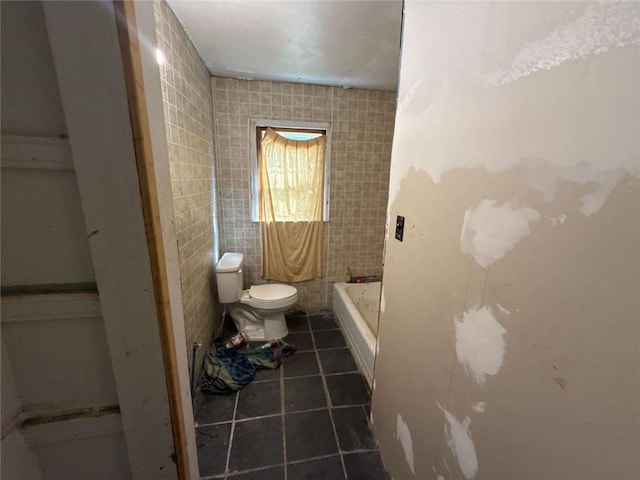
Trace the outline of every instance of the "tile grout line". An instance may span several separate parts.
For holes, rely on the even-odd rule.
[[[232,477],[228,480],[233,480],[233,476],[242,475],[250,473],[259,472],[279,467],[284,467],[285,463],[277,463],[270,465],[250,468],[245,470],[241,470],[234,472]],[[335,457],[339,457],[343,455],[343,453],[337,452],[337,453],[323,455],[296,460],[287,463],[289,465],[302,464]],[[357,449],[352,451],[344,452],[344,454],[374,453],[379,451],[378,449]],[[202,480],[208,480],[223,479],[225,475],[221,474],[202,477]]]
[[[226,480],[228,478],[230,459],[230,454],[232,449],[233,439],[235,431],[236,418],[238,405],[239,401],[239,391],[236,391],[236,397],[234,407],[233,415],[231,425],[231,429],[229,439],[229,443],[226,458],[226,462],[224,474],[224,479]]]
[[[328,409],[329,416],[334,435],[334,437],[338,451],[343,473],[345,480],[347,477],[346,467],[342,453],[332,412],[332,404],[323,368],[320,360],[320,356],[316,347],[314,332],[311,327],[310,319],[308,319],[309,323],[309,330],[311,334],[311,337],[315,352],[316,360],[317,361],[324,390]]]
[[[331,347],[319,348],[316,350],[321,351],[325,351],[344,350],[348,350],[349,348],[346,344],[345,345],[336,347]]]
[[[286,426],[285,403],[284,373],[284,371],[281,363],[280,367],[280,376],[279,374],[281,408],[282,428],[283,452],[283,466],[284,480],[287,480],[287,455],[286,432]]]
[[[343,409],[360,407],[364,408],[370,404],[367,403],[363,404],[347,404],[330,407],[326,406],[307,409],[290,411],[284,414],[291,414],[306,413],[326,410],[329,408],[336,410]],[[280,413],[275,413],[273,414],[261,415],[259,416],[237,419],[235,423],[245,423],[250,421],[271,418],[277,417],[283,415]],[[224,425],[233,423],[232,420],[208,423],[198,425],[198,428]],[[312,378],[310,377],[297,377],[290,380],[294,380],[300,378]],[[312,377],[320,377],[316,375]],[[283,379],[287,381],[291,379]]]
[[[322,375],[326,376],[330,376],[329,377],[345,375],[352,374],[357,374],[361,373],[357,370],[351,370],[349,371],[324,374]],[[320,376],[322,374],[310,374],[308,375],[304,375],[288,377],[285,377],[285,379],[296,379],[314,377]],[[306,353],[316,353],[314,352],[303,352]]]
[[[359,453],[370,453],[377,452],[377,449],[356,449],[356,450],[345,452],[340,452],[312,457],[293,461],[289,462],[289,465],[300,464],[328,458],[336,457],[341,456],[344,454]]]

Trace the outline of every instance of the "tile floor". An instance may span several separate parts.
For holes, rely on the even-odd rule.
[[[329,480],[385,480],[389,478],[384,469],[369,423],[370,394],[363,378],[358,372],[356,364],[331,313],[312,315],[299,312],[286,316],[290,333],[286,340],[297,347],[296,353],[286,359],[280,369],[258,371],[253,382],[234,394],[226,396],[207,396],[200,394],[196,397],[197,442],[201,478],[244,480],[299,480],[306,479]]]

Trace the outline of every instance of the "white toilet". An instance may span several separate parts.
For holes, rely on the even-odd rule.
[[[216,266],[217,289],[220,303],[227,305],[231,315],[239,331],[250,341],[261,341],[284,338],[288,333],[284,311],[296,304],[298,297],[297,289],[291,286],[276,283],[253,286],[243,291],[243,279],[242,268],[244,261],[244,255],[240,253],[224,253]]]

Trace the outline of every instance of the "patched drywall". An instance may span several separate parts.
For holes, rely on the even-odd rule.
[[[531,233],[530,223],[540,218],[538,212],[530,208],[517,206],[511,203],[499,204],[496,200],[484,199],[475,207],[467,210],[464,217],[461,236],[461,250],[465,253],[470,253],[481,267],[487,267],[513,249],[518,241]]]
[[[461,319],[455,318],[456,352],[459,363],[463,364],[468,374],[473,376],[478,383],[484,383],[487,375],[492,376],[497,374],[502,366],[506,345],[505,336],[507,332],[495,318],[491,307],[485,306],[480,308],[474,307],[464,312]]]
[[[612,2],[586,3],[577,4],[570,21],[563,23],[541,38],[529,43],[514,57],[510,66],[504,70],[499,69],[486,75],[487,84],[498,86],[537,72],[551,69],[565,62],[579,60],[586,60],[593,56],[605,53],[612,49],[640,43],[638,37],[640,26],[637,10],[631,2]]]
[[[469,417],[465,417],[461,422],[452,414],[444,408],[441,408],[443,412],[445,420],[445,435],[449,448],[456,458],[463,475],[467,479],[474,479],[478,471],[478,461],[473,441],[469,429],[471,421]]]
[[[415,474],[414,458],[413,449],[413,443],[410,430],[408,426],[401,417],[398,413],[397,418],[396,437],[402,446],[405,456],[406,461],[412,473]]]
[[[383,458],[393,478],[408,478],[412,473],[398,437],[398,411],[411,434],[416,478],[488,479],[503,478],[639,478],[640,474],[640,392],[638,358],[640,310],[640,3],[472,2],[406,2],[399,100],[392,157],[388,225],[398,214],[405,217],[404,240],[386,239],[383,282],[384,304],[380,317],[372,412]]]
[[[390,203],[396,198],[402,180],[412,168],[427,172],[434,182],[439,182],[444,173],[459,168],[483,167],[490,173],[504,172],[516,165],[533,166],[529,185],[544,191],[548,200],[552,200],[555,184],[564,178],[585,185],[602,197],[610,186],[610,178],[618,170],[636,176],[640,175],[637,153],[637,132],[633,127],[638,121],[638,112],[631,108],[620,110],[614,106],[622,100],[620,92],[637,90],[636,71],[617,76],[614,69],[607,66],[611,61],[632,57],[640,41],[640,6],[631,2],[606,5],[573,2],[542,7],[525,6],[500,8],[484,2],[472,7],[473,15],[454,11],[455,7],[413,6],[414,11],[430,9],[429,16],[407,18],[406,23],[422,33],[415,45],[404,43],[398,116],[403,118],[403,128],[396,132],[394,147],[394,167],[391,172]],[[535,84],[526,98],[517,93],[524,82]],[[424,45],[444,44],[440,53],[420,51]],[[437,19],[451,28],[447,32],[429,25]],[[499,37],[498,31],[509,24],[513,30],[507,37]],[[548,73],[564,79],[548,82],[542,77]],[[578,78],[570,74],[591,62]],[[616,84],[609,101],[605,86]],[[430,144],[428,158],[423,154],[426,144]],[[560,100],[564,108],[552,108]],[[536,14],[538,20],[534,26],[530,21]],[[572,88],[576,81],[581,82],[580,88]],[[512,38],[506,44],[498,38]],[[597,102],[597,114],[591,111]],[[498,137],[501,148],[495,148]],[[455,45],[465,45],[462,51]]]

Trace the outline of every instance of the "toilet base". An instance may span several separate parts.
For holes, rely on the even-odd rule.
[[[242,305],[234,305],[230,310],[231,316],[239,332],[243,334],[249,341],[264,341],[281,339],[287,336],[288,330],[285,317],[283,312],[271,313],[263,316],[256,314],[256,312]]]

